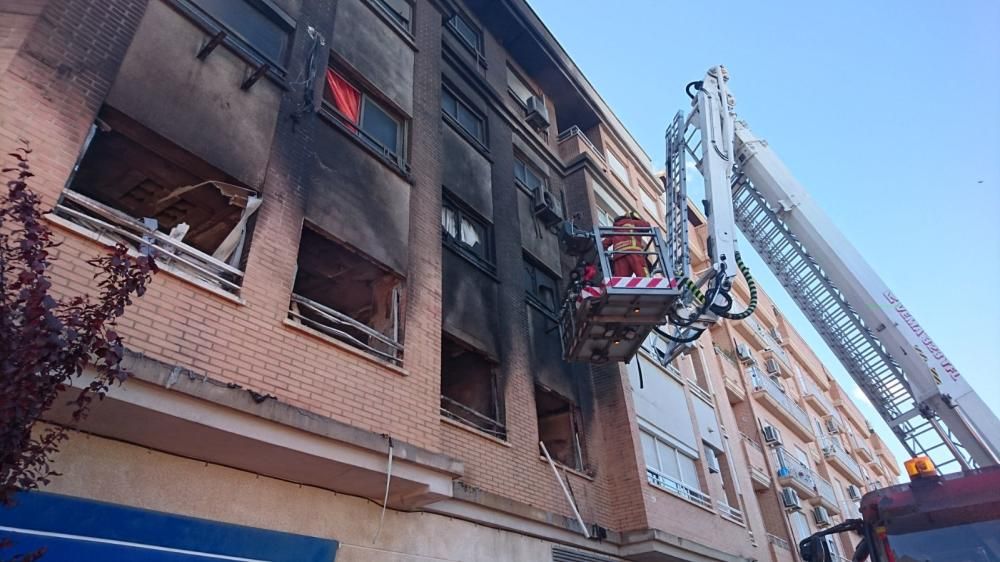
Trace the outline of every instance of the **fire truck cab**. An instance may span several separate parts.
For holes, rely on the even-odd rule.
[[[869,492],[862,498],[860,508],[862,518],[850,520],[815,534],[799,543],[800,555],[805,562],[828,562],[832,559],[823,537],[836,533],[852,531],[860,533],[863,538],[853,556],[853,562],[1000,562],[1000,465],[940,476],[928,459],[920,458],[906,462],[911,482]]]

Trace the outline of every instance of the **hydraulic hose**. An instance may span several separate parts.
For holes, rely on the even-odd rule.
[[[757,298],[758,298],[756,285],[750,273],[749,269],[742,260],[740,253],[736,250],[735,258],[738,268],[745,279],[748,286],[750,297],[749,303],[745,309],[738,313],[732,313],[727,311],[719,312],[719,315],[725,318],[733,320],[741,320],[750,316],[754,311],[757,305]]]

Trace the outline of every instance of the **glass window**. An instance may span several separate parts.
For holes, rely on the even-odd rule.
[[[654,216],[658,216],[659,211],[658,210],[655,200],[648,195],[645,191],[640,191],[640,195],[641,201],[646,210],[650,212]]]
[[[789,517],[795,537],[795,543],[797,544],[802,540],[806,538],[812,534],[810,530],[807,516],[801,511],[794,511],[789,514]]]
[[[547,181],[543,177],[523,161],[519,158],[515,158],[515,179],[523,186],[532,192],[536,189],[545,185]]]
[[[528,294],[534,301],[545,309],[551,312],[555,312],[558,307],[558,281],[551,275],[526,259],[524,263],[526,275],[526,290]]]
[[[195,5],[226,29],[270,61],[280,66],[284,66],[292,28],[287,22],[271,9],[250,0],[192,0]]]
[[[466,45],[469,48],[478,55],[482,56],[482,47],[483,43],[481,30],[461,15],[455,14],[448,22],[449,26]]]
[[[444,113],[450,117],[464,130],[475,138],[476,140],[485,145],[485,120],[480,114],[453,94],[449,89],[443,87],[442,96],[442,109]]]
[[[609,150],[606,152],[608,165],[612,172],[622,181],[627,185],[629,185],[629,176],[628,171],[624,164],[620,161],[614,153]]]
[[[660,441],[657,441],[657,447],[661,462],[661,471],[665,474],[672,477],[677,480],[683,482],[682,475],[678,463],[678,453],[674,448]]]
[[[403,165],[403,156],[402,121],[394,117],[373,99],[351,83],[335,70],[328,69],[326,75],[325,101],[332,107],[334,115],[353,133],[370,146],[398,164]]]
[[[680,471],[680,479],[684,484],[693,489],[700,490],[700,482],[697,473],[697,466],[694,460],[687,456],[677,452],[676,456]]]
[[[536,96],[535,92],[522,80],[518,74],[509,67],[507,69],[507,78],[508,88],[512,95],[519,101],[526,104],[529,98]]]
[[[470,212],[463,210],[449,196],[444,197],[442,211],[442,226],[446,241],[452,244],[456,248],[482,262],[491,263],[492,257],[489,248],[489,234],[488,225]]]
[[[407,32],[412,32],[412,16],[413,6],[409,0],[376,0],[376,3],[397,23]]]
[[[641,430],[640,435],[640,439],[644,454],[646,466],[658,471],[661,469],[656,448],[656,442],[653,436]]]

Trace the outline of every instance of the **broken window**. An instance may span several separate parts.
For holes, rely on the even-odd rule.
[[[395,22],[405,31],[409,34],[412,34],[412,21],[413,9],[412,0],[376,0],[376,4]]]
[[[285,65],[291,37],[294,30],[294,22],[267,2],[262,2],[251,0],[189,0],[190,4],[196,12],[207,17],[220,28],[228,32],[227,39],[262,56],[268,61],[280,67]]]
[[[462,205],[453,197],[445,191],[443,199],[441,219],[444,243],[477,262],[492,268],[493,262],[490,236],[492,227],[473,212]]]
[[[551,274],[526,257],[524,265],[526,290],[529,302],[541,307],[547,312],[554,314],[558,311],[559,299],[558,280]]]
[[[297,268],[289,314],[290,319],[395,364],[401,364],[403,351],[401,322],[399,313],[402,293],[402,281],[400,277],[344,245],[324,236],[307,225],[303,229],[299,248]]]
[[[565,466],[578,470],[584,470],[583,434],[579,410],[576,404],[540,384],[535,384],[535,398],[539,438],[553,460]]]
[[[403,121],[395,116],[388,110],[338,72],[327,68],[324,96],[325,105],[329,113],[336,117],[350,132],[356,135],[370,147],[401,168],[405,167],[403,139]]]
[[[495,371],[497,365],[485,356],[464,346],[452,337],[444,333],[442,341],[441,380],[441,412],[443,416],[462,422],[501,439],[506,439],[506,429],[503,423],[502,403]]]
[[[106,241],[125,245],[144,252],[153,252],[160,265],[192,280],[234,293],[240,292],[242,261],[246,253],[254,216],[262,201],[257,192],[234,184],[231,178],[116,111],[106,108],[88,136],[82,156],[55,211],[60,216],[99,234]]]

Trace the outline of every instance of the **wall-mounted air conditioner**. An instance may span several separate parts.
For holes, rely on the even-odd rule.
[[[736,349],[737,355],[741,360],[745,361],[749,361],[753,359],[749,346],[741,343],[737,345]]]
[[[801,510],[801,503],[796,491],[791,488],[784,488],[781,492],[782,505],[787,509],[796,511]]]
[[[780,365],[777,360],[772,357],[765,360],[765,364],[768,374],[775,375],[781,375],[781,369]]]
[[[548,128],[550,123],[548,110],[542,98],[536,96],[532,96],[526,99],[526,122],[537,130]]]
[[[562,206],[552,192],[548,189],[546,185],[541,185],[535,189],[534,196],[534,210],[535,214],[542,222],[547,227],[553,226],[563,221],[563,217]]]
[[[817,506],[813,508],[813,516],[817,526],[821,527],[825,527],[830,525],[831,521],[830,520],[829,514],[826,508],[822,506]]]
[[[782,441],[780,431],[775,427],[768,425],[763,427],[764,442],[769,445],[774,446],[778,446],[782,445]]]

